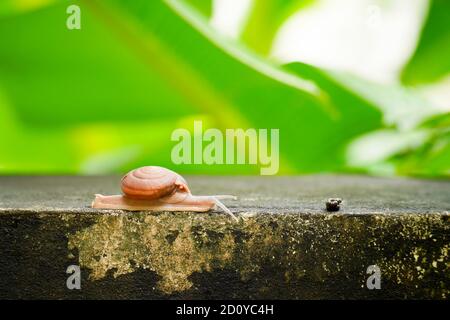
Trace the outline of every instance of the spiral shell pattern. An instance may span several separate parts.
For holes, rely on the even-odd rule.
[[[139,199],[150,199],[148,200],[158,199],[169,195],[176,191],[178,186],[176,182],[180,181],[184,182],[184,179],[176,173],[168,169],[157,166],[146,166],[131,171],[122,178],[121,188],[124,195],[130,198]]]

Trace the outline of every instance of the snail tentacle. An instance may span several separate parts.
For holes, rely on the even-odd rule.
[[[213,195],[209,197],[213,197],[220,200],[228,200],[226,199],[233,200],[237,200],[237,197],[233,195]]]
[[[218,207],[220,207],[223,211],[229,215],[237,222],[239,222],[239,219],[223,204],[218,198],[213,196],[212,198]]]

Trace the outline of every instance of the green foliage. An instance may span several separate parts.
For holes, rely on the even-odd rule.
[[[402,78],[403,82],[407,84],[421,84],[435,81],[450,73],[450,2],[447,0],[432,0],[426,23],[423,29],[421,39],[415,53],[403,71]]]
[[[423,176],[450,176],[450,113],[436,116],[429,119],[422,124],[421,128],[427,132],[427,138],[424,143],[419,146],[416,150],[412,150],[399,155],[392,160],[399,164],[398,165],[400,173],[407,174],[411,174]]]
[[[174,143],[169,139],[173,130],[180,127],[192,130],[193,120],[204,120],[205,127],[228,128],[280,128],[280,173],[370,171],[370,166],[353,165],[348,156],[348,148],[356,139],[387,128],[400,126],[404,116],[397,116],[397,121],[385,121],[397,106],[424,106],[422,100],[408,93],[405,100],[402,88],[375,88],[358,79],[352,79],[302,63],[279,66],[253,53],[239,44],[222,37],[211,28],[207,21],[211,11],[211,1],[183,0],[152,1],[88,0],[79,2],[82,9],[82,30],[70,31],[65,27],[67,1],[6,13],[0,19],[0,135],[9,138],[0,140],[0,173],[119,173],[140,165],[157,164],[190,173],[252,174],[260,171],[251,165],[229,166],[188,165],[174,166],[169,157]],[[423,144],[407,152],[402,148],[380,160],[392,162],[399,174],[448,175],[448,133],[436,126],[432,129],[410,128],[430,132]],[[276,31],[284,20],[310,1],[267,1],[256,2],[244,35],[253,41],[252,47],[260,52],[268,51]],[[423,118],[430,116],[431,112],[424,112]],[[445,144],[444,149],[434,149]]]
[[[210,17],[212,13],[213,0],[187,0],[186,2],[188,3],[197,9],[202,15],[206,17]]]
[[[314,2],[314,0],[267,0],[263,1],[254,1],[250,15],[242,34],[242,40],[255,51],[265,55],[269,53],[275,36],[280,27],[285,20],[300,9]]]

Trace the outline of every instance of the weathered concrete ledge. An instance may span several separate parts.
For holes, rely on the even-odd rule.
[[[241,222],[236,223],[220,212],[206,213],[132,213],[120,211],[102,211],[89,208],[94,193],[113,194],[119,192],[118,177],[0,177],[0,298],[90,298],[155,298],[221,299],[242,298],[294,299],[347,298],[420,298],[445,299],[450,296],[449,230],[450,186],[449,181],[425,181],[406,179],[386,179],[355,176],[318,176],[266,178],[256,177],[197,177],[187,177],[194,194],[234,194],[240,197],[238,201],[228,201],[227,205],[241,216]],[[66,286],[66,267],[78,264],[81,268],[81,290],[69,290]],[[372,264],[381,269],[381,290],[369,290],[366,285],[367,269]],[[327,214],[324,201],[329,197],[345,198],[340,212]]]

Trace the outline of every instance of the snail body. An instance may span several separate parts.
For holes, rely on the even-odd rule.
[[[202,196],[196,196],[192,195],[185,179],[175,172],[165,168],[156,166],[147,166],[133,170],[124,176],[121,181],[122,195],[117,195],[107,196],[96,194],[92,206],[93,208],[108,209],[119,209],[133,211],[182,211],[205,212],[215,208],[219,207],[236,220],[238,220],[234,214],[220,202],[220,199],[235,199],[235,197],[226,195]]]

